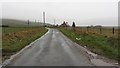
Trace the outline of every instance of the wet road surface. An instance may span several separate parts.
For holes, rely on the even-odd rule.
[[[89,61],[88,57],[85,56],[80,50],[80,49],[74,46],[74,43],[68,41],[68,39],[64,37],[62,33],[55,29],[49,29],[49,31],[35,42],[32,45],[32,46],[25,50],[24,51],[23,53],[22,53],[9,64],[11,66],[90,66],[93,64]]]

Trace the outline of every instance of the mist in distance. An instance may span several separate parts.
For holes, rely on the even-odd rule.
[[[73,20],[75,22],[77,26],[82,26],[95,25],[112,26],[118,26],[118,3],[116,2],[72,2],[74,3],[68,2],[3,2],[2,5],[2,18],[13,19],[25,20],[26,22],[29,18],[30,21],[36,21],[34,20],[41,22],[43,21],[42,14],[44,11],[46,14],[46,23],[54,24],[54,18],[57,25],[58,23],[59,25],[64,21],[68,22],[69,25],[72,25]]]

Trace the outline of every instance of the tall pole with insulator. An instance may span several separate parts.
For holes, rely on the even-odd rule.
[[[45,27],[45,12],[43,12],[43,21]]]

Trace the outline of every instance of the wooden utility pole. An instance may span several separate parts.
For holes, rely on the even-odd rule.
[[[30,21],[29,23],[29,19],[27,25],[28,23],[28,27],[29,27]]]
[[[45,27],[45,12],[43,12],[43,21]]]

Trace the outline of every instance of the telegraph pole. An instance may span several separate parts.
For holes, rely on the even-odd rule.
[[[43,12],[43,21],[45,27],[45,12]]]
[[[28,27],[29,27],[30,21],[29,23],[29,19],[27,25],[28,23]]]

